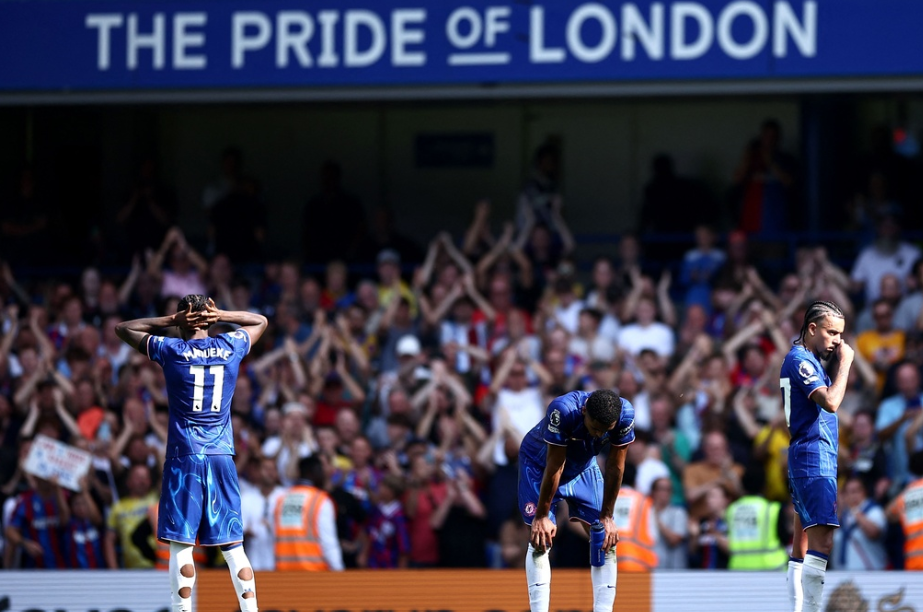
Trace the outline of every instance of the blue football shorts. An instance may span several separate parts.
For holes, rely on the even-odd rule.
[[[789,484],[791,491],[794,509],[800,518],[803,529],[819,525],[825,525],[839,527],[839,522],[837,512],[837,478],[824,476],[795,478],[789,475]]]
[[[233,455],[185,455],[166,459],[164,466],[162,489],[160,501],[157,537],[161,540],[209,546],[216,546],[243,541],[243,531],[239,483]]]
[[[568,503],[571,520],[579,520],[591,525],[599,521],[603,496],[603,477],[597,462],[593,460],[590,465],[571,480],[561,483],[552,500],[550,519],[555,522],[555,510],[557,503],[563,499]],[[521,459],[519,470],[518,491],[519,510],[525,523],[531,525],[537,506],[545,466],[539,466]]]

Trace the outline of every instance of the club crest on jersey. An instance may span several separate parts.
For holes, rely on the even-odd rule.
[[[560,433],[559,427],[561,423],[561,414],[558,409],[554,409],[549,416],[549,422],[548,429],[553,433]]]
[[[809,362],[803,361],[799,363],[799,375],[803,378],[805,383],[811,383],[815,382],[819,379],[815,374],[813,366]]]
[[[534,503],[529,502],[524,505],[524,512],[526,516],[534,516],[536,511],[536,507]]]

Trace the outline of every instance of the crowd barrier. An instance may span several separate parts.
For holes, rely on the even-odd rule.
[[[256,573],[260,612],[528,612],[528,601],[524,573],[516,570],[411,570],[403,571],[354,571],[343,573]],[[155,571],[0,571],[0,612],[170,612],[168,575]],[[776,612],[788,610],[784,573],[747,573],[687,571],[619,575],[615,612]],[[826,578],[824,612],[923,612],[923,574],[910,572],[829,572]],[[592,590],[588,570],[553,570],[551,612],[592,612]],[[198,573],[193,612],[235,612],[238,608],[227,572],[212,570]]]

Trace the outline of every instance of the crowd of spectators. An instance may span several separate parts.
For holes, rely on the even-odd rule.
[[[726,506],[742,494],[746,473],[759,473],[764,498],[785,503],[784,522],[791,522],[786,480],[788,435],[778,377],[781,360],[799,333],[805,305],[813,299],[833,299],[846,314],[847,341],[858,349],[839,417],[843,524],[860,523],[859,533],[881,548],[874,569],[901,568],[900,531],[889,526],[883,509],[913,478],[908,459],[923,448],[923,266],[918,248],[901,240],[899,223],[891,208],[875,209],[875,238],[860,250],[849,271],[835,264],[821,245],[800,248],[795,267],[777,279],[766,278],[752,258],[751,231],[716,232],[711,223],[698,224],[688,251],[675,264],[656,270],[644,261],[644,238],[626,233],[607,255],[585,262],[562,213],[563,203],[542,153],[513,220],[497,220],[488,201],[478,202],[466,232],[435,235],[418,263],[387,247],[374,254],[374,273],[358,276],[340,259],[329,261],[322,274],[310,275],[298,260],[265,261],[256,274],[242,275],[224,250],[201,254],[175,225],[134,257],[128,275],[113,278],[87,267],[78,278],[20,282],[9,264],[0,266],[0,440],[0,495],[4,568],[157,568],[156,506],[166,438],[167,400],[161,369],[115,337],[117,321],[173,312],[181,295],[209,294],[221,308],[264,313],[271,326],[243,364],[231,406],[247,549],[256,571],[274,568],[272,517],[275,499],[301,478],[302,458],[318,455],[325,470],[312,478],[335,501],[336,533],[346,567],[517,567],[523,565],[529,532],[516,505],[517,453],[521,439],[543,416],[550,398],[572,390],[615,389],[635,406],[637,439],[630,448],[625,483],[653,499],[660,567],[727,567]],[[34,437],[41,434],[92,453],[92,466],[78,494],[25,472],[24,463]],[[560,529],[552,553],[557,567],[587,565],[586,535],[567,521],[567,505],[556,508]],[[764,220],[792,176],[788,158],[773,161],[774,134],[767,133],[760,159],[778,174],[779,192],[748,213],[751,226]],[[229,205],[216,185],[211,207],[246,207],[254,186],[241,178],[230,153],[227,186],[242,202]],[[328,166],[323,201],[343,203],[336,169]],[[223,222],[240,234],[231,243],[260,239],[261,226]],[[204,550],[198,562],[220,564]],[[149,224],[165,220],[153,207]],[[846,556],[833,565],[850,566]]]

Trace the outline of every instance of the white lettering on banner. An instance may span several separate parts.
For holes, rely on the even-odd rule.
[[[546,48],[544,45],[544,8],[540,6],[533,6],[530,10],[530,61],[533,63],[560,63],[564,61],[565,57],[565,51],[561,48]]]
[[[288,67],[289,51],[293,52],[300,67],[311,67],[313,63],[308,44],[314,32],[314,22],[310,14],[302,11],[280,11],[276,18],[276,66],[280,68]]]
[[[393,66],[421,66],[426,64],[426,54],[421,51],[407,51],[406,44],[422,44],[425,39],[425,30],[418,28],[410,29],[410,24],[424,24],[426,20],[426,11],[422,9],[399,9],[392,14],[391,25],[391,58]]]
[[[129,70],[135,70],[138,65],[138,51],[143,48],[151,48],[153,55],[153,68],[159,70],[163,68],[165,59],[164,18],[164,13],[156,13],[153,17],[152,23],[153,31],[149,34],[143,34],[138,31],[138,14],[129,14],[127,22],[126,63]]]
[[[344,65],[348,67],[363,67],[371,65],[378,61],[384,52],[386,44],[385,37],[385,27],[380,17],[372,11],[364,10],[351,10],[346,12],[345,21],[344,50]],[[371,34],[371,43],[367,50],[358,50],[360,27],[365,29]]]
[[[636,39],[641,43],[649,57],[654,60],[659,60],[663,58],[664,50],[664,7],[662,3],[653,3],[651,7],[650,26],[646,23],[638,8],[632,4],[623,4],[621,17],[622,25],[622,59],[629,61],[635,59],[635,45]]]
[[[205,38],[204,33],[187,31],[191,27],[204,27],[207,22],[207,13],[177,13],[173,21],[173,67],[177,69],[204,69],[207,65],[207,58],[202,55],[191,55],[188,51],[192,48],[199,48],[204,46]]]
[[[339,12],[331,10],[326,10],[318,13],[317,18],[321,25],[321,41],[322,39],[321,53],[318,57],[318,66],[323,67],[336,67],[339,63],[339,58],[335,50],[336,34],[335,27],[339,19]]]
[[[610,11],[604,5],[592,3],[583,5],[573,12],[567,23],[566,38],[568,47],[573,55],[578,59],[586,63],[594,63],[605,59],[612,51],[615,45],[617,33],[616,22]],[[600,40],[594,48],[586,47],[582,38],[582,27],[589,18],[597,21],[602,29],[602,34]]]
[[[235,12],[232,17],[232,67],[237,68],[242,68],[245,61],[244,57],[246,52],[259,50],[267,46],[272,36],[272,25],[268,17],[264,13],[247,11],[245,12]],[[256,31],[252,35],[247,34],[248,29]]]
[[[108,70],[110,66],[110,33],[112,29],[121,27],[123,22],[123,17],[119,14],[90,14],[86,16],[85,25],[88,28],[97,28],[97,68],[102,71]]]
[[[67,445],[49,437],[39,434],[35,438],[23,466],[23,470],[38,477],[48,479],[56,479],[60,485],[75,491],[80,491],[80,479],[88,472],[92,459],[90,453],[72,446]]]
[[[498,34],[509,31],[509,23],[510,7],[494,7],[486,8],[483,19],[477,11],[470,7],[462,7],[452,12],[446,22],[446,36],[454,48],[466,50],[473,47],[483,40],[484,46],[491,48],[495,46]],[[510,63],[511,55],[505,52],[476,53],[454,53],[449,55],[448,64],[453,66],[500,65]]]
[[[718,21],[718,38],[719,44],[726,54],[735,59],[743,60],[756,56],[764,47],[768,39],[768,19],[760,6],[750,1],[737,1],[730,4],[722,11]],[[748,43],[740,44],[733,38],[732,32],[733,22],[740,16],[748,16],[753,24],[754,31],[751,39]]]
[[[696,59],[704,55],[712,44],[714,32],[714,25],[711,15],[705,7],[699,4],[690,2],[678,2],[671,5],[671,58],[681,60],[689,60]],[[698,38],[692,42],[687,41],[686,23],[690,18],[698,23]]]
[[[792,8],[788,2],[779,1],[774,4],[774,23],[773,54],[777,57],[787,57],[786,35],[790,35],[803,57],[812,57],[816,56],[817,20],[817,4],[815,0],[810,0],[804,3],[802,19],[800,23]]]
[[[818,0],[730,0],[720,3],[691,0],[655,1],[642,7],[636,2],[609,4],[598,1],[555,5],[555,10],[538,2],[518,10],[520,19],[528,9],[528,56],[513,57],[522,46],[510,44],[515,7],[502,4],[484,7],[460,6],[449,12],[444,23],[433,24],[430,9],[419,7],[395,8],[388,11],[356,8],[347,10],[327,9],[314,13],[295,9],[274,11],[244,10],[230,12],[230,49],[218,52],[230,54],[230,67],[235,70],[245,69],[256,53],[279,69],[300,68],[359,68],[382,64],[392,67],[425,67],[431,60],[430,29],[442,27],[450,52],[442,59],[452,66],[510,65],[515,59],[532,64],[561,64],[569,59],[586,64],[610,61],[617,57],[628,63],[644,56],[650,60],[694,61],[720,52],[723,57],[743,61],[768,53],[780,58],[796,54],[808,58],[817,56]],[[149,56],[152,69],[199,70],[209,68],[207,24],[224,21],[204,11],[171,13],[87,13],[83,25],[95,33],[97,70],[106,72],[118,68],[134,71],[144,66]],[[125,37],[125,65],[119,67],[121,38]]]

